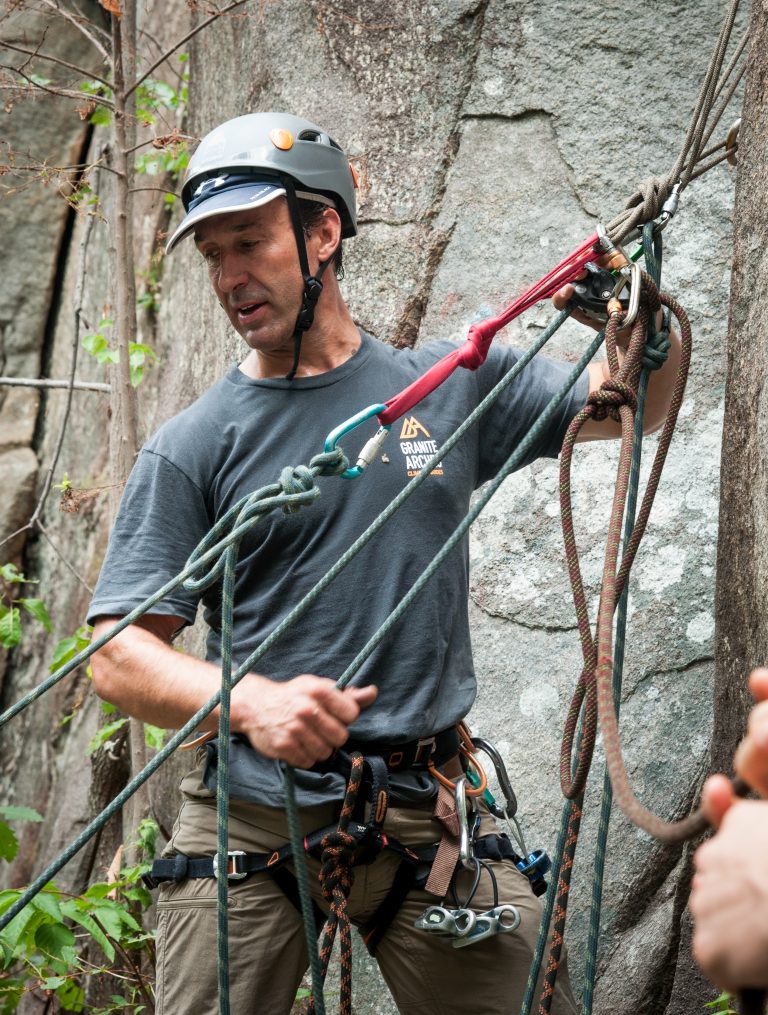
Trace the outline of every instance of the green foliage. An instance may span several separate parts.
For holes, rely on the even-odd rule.
[[[87,747],[86,752],[88,756],[92,756],[98,750],[108,744],[112,736],[128,722],[127,717],[122,717],[106,724],[98,730],[91,739]]]
[[[145,742],[147,746],[155,750],[160,750],[163,746],[166,732],[164,728],[145,723],[144,728]]]
[[[93,1015],[119,1011],[137,1013],[153,1005],[152,987],[141,965],[154,962],[154,935],[142,927],[142,916],[152,899],[139,878],[149,869],[149,862],[122,870],[115,881],[95,883],[79,896],[71,896],[51,882],[15,916],[0,935],[0,1015],[9,1015],[17,1009],[25,995],[33,992],[58,1002],[56,1010],[85,1011],[85,985],[88,977],[119,976],[123,993],[112,995],[110,1005],[99,1009],[89,1008]],[[150,862],[154,856],[158,825],[147,818],[137,830],[138,842]],[[35,812],[25,808],[1,808],[0,813],[9,819],[42,820]],[[20,897],[22,890],[0,891],[0,915],[8,910]],[[7,826],[0,822],[0,832]]]
[[[44,820],[37,812],[29,808],[10,806],[0,806],[0,831],[0,859],[10,862],[15,859],[18,851],[18,841],[14,832],[6,823],[6,821],[23,820],[38,822]]]
[[[168,173],[176,180],[187,167],[189,160],[189,153],[187,143],[180,141],[165,149],[146,152],[136,157],[135,168],[137,172],[152,176]]]
[[[0,566],[0,583],[8,590],[0,596],[0,646],[9,650],[18,645],[22,635],[22,611],[32,616],[50,633],[52,624],[43,600],[35,598],[15,597],[10,592],[10,586],[24,584],[37,584],[37,582],[27,579],[13,563]]]
[[[111,100],[113,97],[113,90],[99,81],[92,80],[81,83],[80,89],[96,103],[89,117],[89,122],[93,124],[102,126],[110,124],[112,120],[112,113],[110,108],[104,105],[98,103],[98,99],[102,97]]]
[[[118,350],[111,347],[109,341],[103,332],[114,325],[114,321],[104,316],[99,323],[97,332],[85,335],[81,343],[84,349],[99,363],[118,363],[119,355]]]
[[[724,992],[719,997],[705,1005],[708,1010],[714,1013],[719,1013],[719,1015],[739,1015],[734,1007],[735,999],[729,994]]]
[[[54,672],[64,666],[76,655],[90,645],[92,627],[86,624],[79,627],[73,635],[62,639],[55,646],[51,663],[49,667],[50,671]]]
[[[104,332],[113,326],[114,320],[104,317],[99,323],[99,331],[84,336],[81,343],[83,347],[98,363],[107,364],[119,362],[119,350],[111,345],[109,340]],[[160,363],[159,359],[150,346],[142,343],[129,342],[129,360],[131,384],[136,388],[142,380],[146,367],[153,363]]]
[[[138,386],[142,379],[145,368],[153,362],[159,362],[159,359],[150,346],[145,344],[131,342],[129,345],[129,358],[131,383],[134,387]]]

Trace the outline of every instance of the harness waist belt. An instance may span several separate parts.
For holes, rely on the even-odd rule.
[[[378,741],[349,740],[327,760],[317,763],[312,770],[321,772],[345,770],[349,753],[360,752],[366,759],[372,756],[382,758],[390,772],[401,771],[408,769],[426,769],[429,762],[439,767],[457,754],[461,739],[456,726],[452,726],[433,735],[400,744]]]

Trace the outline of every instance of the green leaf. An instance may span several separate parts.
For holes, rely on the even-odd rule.
[[[102,930],[88,913],[80,910],[78,906],[78,900],[68,900],[62,904],[62,913],[74,922],[83,927],[100,946],[110,962],[114,961],[115,953],[114,947]]]
[[[54,649],[53,658],[49,668],[52,673],[65,665],[76,655],[90,645],[90,635],[93,629],[88,625],[82,625],[73,636],[60,640]]]
[[[99,125],[105,126],[110,124],[112,120],[112,114],[110,109],[105,106],[97,105],[90,117],[90,124]]]
[[[50,882],[41,892],[30,901],[30,905],[37,910],[58,923],[63,919],[59,902],[60,896],[59,892],[54,883]]]
[[[11,862],[15,859],[18,851],[18,841],[14,833],[6,823],[0,821],[0,859]]]
[[[0,816],[7,820],[19,820],[37,822],[42,822],[44,819],[38,812],[30,808],[22,806],[5,806],[0,806]]]
[[[43,601],[35,598],[30,599],[24,598],[16,600],[24,609],[38,620],[45,628],[49,634],[52,630],[52,623],[50,617]]]
[[[21,636],[20,610],[14,606],[8,608],[0,605],[0,644],[5,648],[12,648],[19,644]]]
[[[144,728],[145,745],[159,751],[163,746],[166,732],[164,728],[145,723]]]
[[[128,722],[127,717],[122,717],[100,728],[93,737],[89,743],[86,752],[88,757],[92,755],[109,740],[113,734]]]
[[[100,701],[100,709],[104,715],[110,715],[115,714],[118,710],[116,706],[109,702],[105,701]]]
[[[41,981],[40,985],[39,985],[42,990],[55,990],[62,986],[67,982],[67,978],[63,976],[51,976],[53,977],[48,977]]]
[[[23,573],[19,572],[17,566],[11,563],[0,566],[0,578],[7,583],[22,583],[26,581]]]
[[[80,1012],[84,1010],[85,995],[83,989],[75,980],[71,978],[57,990],[56,995],[61,1003],[62,1010],[68,1012]]]
[[[119,353],[117,349],[113,349],[103,334],[99,333],[95,333],[84,336],[81,343],[84,349],[100,363],[116,363],[119,359]]]
[[[42,950],[53,957],[61,957],[65,948],[74,946],[76,941],[74,933],[63,923],[46,924],[38,928],[35,937],[35,943]],[[58,983],[44,989],[56,989],[64,983],[63,979]]]

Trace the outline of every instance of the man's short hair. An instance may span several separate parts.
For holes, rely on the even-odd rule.
[[[298,199],[299,214],[305,235],[308,236],[313,228],[319,225],[324,213],[330,206],[324,203],[302,199]],[[332,261],[337,279],[341,280],[344,276],[343,261],[343,241],[340,240]]]

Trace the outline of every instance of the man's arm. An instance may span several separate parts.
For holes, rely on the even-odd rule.
[[[679,336],[671,329],[669,334],[670,346],[667,359],[661,368],[652,372],[649,381],[644,417],[644,434],[651,434],[663,425],[670,403],[680,362],[681,346]],[[621,434],[620,424],[608,417],[602,421],[588,420],[580,431],[578,442],[619,438]],[[607,361],[588,364],[589,394],[599,389],[604,381],[611,378]],[[553,303],[557,310],[563,310],[574,291],[570,283],[557,292],[553,298]],[[602,326],[577,310],[571,315],[574,319],[596,331]],[[659,316],[657,328],[662,324]],[[623,352],[619,349],[620,358]]]
[[[220,669],[172,648],[171,636],[185,623],[180,618],[149,614],[122,631],[92,657],[94,684],[98,694],[127,714],[165,728],[180,728],[220,687]],[[296,767],[307,768],[330,755],[348,739],[348,727],[377,697],[376,687],[337,689],[331,679],[304,674],[285,682],[274,682],[263,676],[248,673],[233,689],[231,703],[231,731],[244,734],[260,754],[285,761]],[[120,618],[108,617],[96,621],[94,639],[106,633]],[[201,730],[216,730],[218,721],[218,708],[199,725]]]

